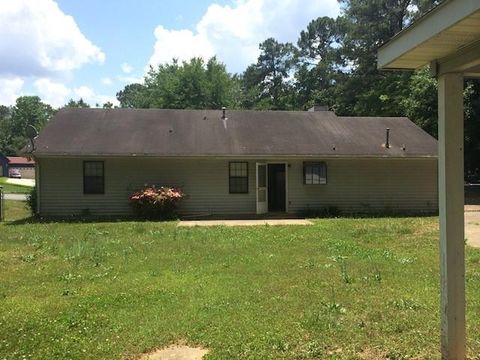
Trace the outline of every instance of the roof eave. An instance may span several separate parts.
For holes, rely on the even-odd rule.
[[[73,158],[82,158],[86,157],[91,158],[95,157],[98,158],[160,158],[190,158],[194,159],[203,158],[249,158],[253,159],[270,158],[325,158],[395,158],[399,159],[412,158],[430,158],[434,159],[438,158],[438,154],[406,154],[402,155],[376,154],[167,154],[106,154],[56,153],[34,153],[35,158],[56,158],[60,157]]]
[[[438,35],[470,15],[480,10],[480,1],[472,0],[446,0],[416,21],[410,26],[398,33],[389,41],[380,47],[378,51],[377,67],[380,69],[391,70],[413,70],[425,66],[436,58],[429,59],[428,61],[422,60],[408,59],[409,52],[422,46],[424,43]],[[458,44],[467,46],[467,44]]]

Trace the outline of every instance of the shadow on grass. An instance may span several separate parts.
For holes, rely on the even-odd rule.
[[[89,218],[81,217],[43,217],[32,216],[24,218],[10,221],[6,221],[5,224],[9,226],[14,225],[39,224],[63,223],[67,224],[70,223],[74,224],[89,223],[100,223],[123,222],[168,222],[178,220],[177,218],[167,219],[145,219],[132,216],[118,217],[109,217],[105,216],[101,217],[87,217]]]
[[[306,216],[303,214],[291,214],[277,213],[258,215],[254,214],[250,215],[234,215],[212,216],[202,216],[174,217],[166,219],[150,219],[140,218],[133,216],[125,216],[121,217],[117,216],[98,216],[82,217],[78,216],[64,217],[44,217],[32,216],[24,218],[5,222],[6,225],[46,224],[55,223],[70,223],[74,224],[87,223],[135,222],[168,222],[180,220],[253,220],[280,219],[342,219],[340,218],[350,219],[394,218],[413,217],[425,217],[438,216],[438,212],[374,212],[370,213],[344,213],[333,216]]]

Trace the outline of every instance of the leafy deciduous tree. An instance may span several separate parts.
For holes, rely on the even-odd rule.
[[[27,126],[32,125],[38,130],[42,129],[53,115],[54,111],[51,106],[42,102],[38,96],[23,96],[16,99],[16,104],[8,111],[2,106],[1,125],[2,130],[0,143],[1,147],[0,151],[7,154],[16,154],[21,148],[27,144],[28,140],[26,133]]]
[[[72,100],[74,99],[70,99],[68,103],[63,107],[67,108],[90,108],[90,105],[87,103],[81,98],[77,101]]]
[[[149,108],[149,98],[146,87],[144,85],[137,83],[126,85],[123,90],[117,92],[116,97],[120,103],[120,107],[125,108]]]
[[[224,65],[214,57],[205,62],[202,58],[193,58],[189,61],[180,63],[175,60],[170,64],[159,65],[157,69],[151,68],[145,77],[145,84],[129,84],[121,91],[116,94],[122,108],[123,107],[150,108],[193,109],[219,108],[225,106],[234,108],[239,106],[239,94],[240,88],[238,78],[228,73]]]

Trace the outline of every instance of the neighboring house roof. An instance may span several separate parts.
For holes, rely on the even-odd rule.
[[[224,156],[369,156],[396,157],[431,157],[437,155],[437,141],[405,117],[338,117],[331,111],[226,111],[226,120],[222,119],[222,110],[172,110],[150,109],[63,109],[56,114],[35,141],[35,156],[57,155],[84,156],[199,156],[211,155]],[[390,128],[390,148],[385,148],[386,128]]]
[[[10,166],[11,165],[34,165],[35,163],[36,162],[32,159],[24,157],[8,156],[7,157]]]

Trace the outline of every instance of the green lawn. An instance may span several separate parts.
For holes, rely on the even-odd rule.
[[[135,358],[141,353],[179,340],[211,349],[208,359],[408,359],[424,359],[439,358],[439,310],[437,218],[396,218],[316,220],[314,226],[299,227],[197,228],[176,228],[175,222],[24,223],[20,221],[0,224],[0,359],[110,359]],[[473,358],[480,353],[480,251],[467,248],[467,270],[469,355]],[[9,221],[28,215],[21,203],[6,202]]]
[[[6,183],[7,177],[0,177],[0,184],[3,188],[4,193],[23,193],[27,194],[31,192],[32,188],[33,187]]]

